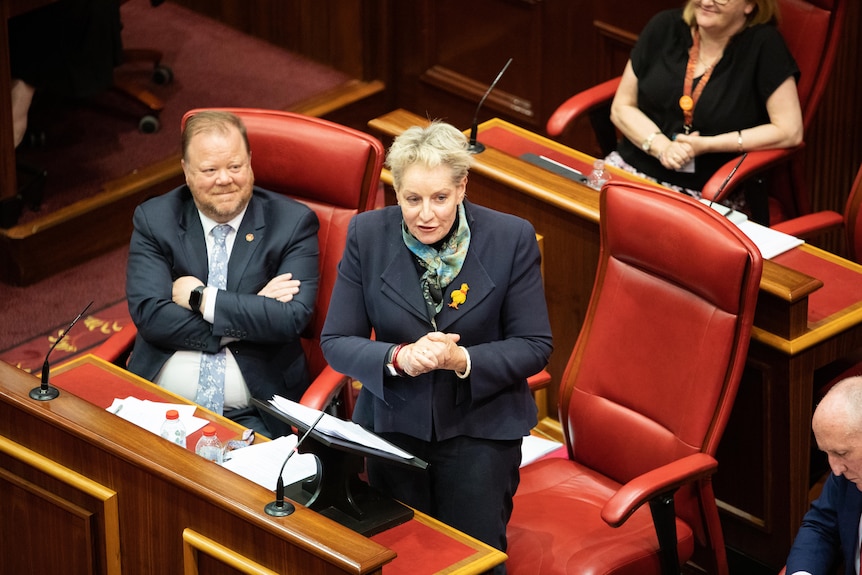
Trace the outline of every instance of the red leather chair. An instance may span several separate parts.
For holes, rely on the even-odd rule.
[[[788,234],[805,239],[815,238],[832,230],[843,229],[846,241],[847,258],[862,263],[862,218],[860,212],[862,208],[862,165],[860,165],[846,203],[843,215],[830,210],[807,214],[778,223],[773,228]]]
[[[808,129],[826,86],[833,64],[847,0],[779,0],[781,16],[780,29],[801,70],[798,91],[802,108],[804,129]],[[705,198],[721,201],[746,181],[769,170],[773,183],[768,186],[770,197],[770,224],[787,218],[809,213],[811,209],[807,192],[804,186],[804,176],[799,156],[790,161],[803,146],[791,149],[766,150],[750,152],[729,183],[721,190],[722,185],[738,161],[738,157],[725,164],[707,183],[702,191]],[[558,107],[547,122],[546,129],[550,136],[559,136],[579,117],[588,116],[596,133],[603,155],[608,153],[616,147],[617,134],[609,119],[609,107],[621,78],[617,77],[575,95]],[[780,166],[783,170],[771,170]]]
[[[710,573],[728,574],[723,538],[710,477],[719,467],[714,455],[731,411],[745,362],[762,268],[761,252],[739,229],[702,204],[680,193],[613,181],[603,188],[601,198],[601,254],[594,289],[582,330],[567,365],[560,388],[559,413],[569,457],[544,459],[523,467],[508,531],[508,572],[514,575],[679,573],[679,565],[693,558]]]
[[[227,109],[242,118],[247,129],[256,184],[264,188],[287,195],[304,203],[315,211],[320,221],[319,238],[320,283],[313,318],[302,340],[313,382],[301,402],[322,410],[343,391],[344,411],[351,413],[353,394],[343,388],[346,378],[329,367],[321,352],[319,339],[346,239],[348,222],[356,214],[374,206],[384,155],[382,142],[367,134],[323,119],[282,111],[239,108]],[[130,325],[111,337],[94,352],[99,356],[123,365],[134,343],[135,329]],[[188,117],[201,110],[192,110],[183,115],[183,126]]]

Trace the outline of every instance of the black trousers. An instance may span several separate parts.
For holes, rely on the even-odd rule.
[[[381,433],[382,437],[429,463],[428,470],[420,471],[372,459],[367,462],[369,482],[376,489],[465,533],[504,552],[506,548],[506,527],[512,512],[513,497],[520,479],[521,439],[507,441],[458,437],[442,441],[427,442],[401,434]],[[501,565],[493,573],[505,573],[505,566]]]

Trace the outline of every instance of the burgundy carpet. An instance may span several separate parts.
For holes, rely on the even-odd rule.
[[[125,302],[125,267],[129,248],[123,247],[27,287],[15,287],[0,283],[0,360],[27,368],[34,367],[38,373],[45,355],[59,332],[65,329],[90,301],[94,302],[89,311],[69,333],[68,342],[62,341],[51,357],[53,365],[64,356],[68,357],[71,349],[64,349],[67,343],[85,349],[96,345],[114,329],[113,322],[123,323],[129,318]]]
[[[0,353],[0,360],[34,374],[40,373],[46,356],[50,352],[50,365],[55,366],[78,356],[88,353],[97,347],[109,337],[131,323],[126,303],[124,299],[104,309],[94,309],[95,302],[68,332],[65,337],[61,337],[77,314],[61,325],[57,325],[47,333],[33,338],[8,350]]]
[[[122,5],[124,48],[157,48],[164,53],[163,63],[173,68],[174,82],[160,87],[150,81],[152,66],[140,64],[122,66],[116,72],[136,77],[166,103],[161,115],[161,130],[154,134],[141,134],[137,128],[137,120],[146,111],[141,105],[111,91],[87,102],[72,102],[38,94],[31,109],[29,127],[45,134],[44,147],[36,148],[23,144],[18,148],[18,160],[47,169],[48,175],[41,212],[52,211],[97,192],[104,183],[174,155],[179,151],[179,122],[186,110],[198,107],[238,106],[285,109],[350,80],[346,75],[305,58],[244,34],[195,12],[168,2],[154,8],[148,0],[132,0]],[[39,216],[26,209],[19,222],[25,223]]]
[[[136,122],[143,108],[115,94],[107,94],[92,102],[63,102],[40,95],[31,110],[30,126],[45,130],[44,148],[20,147],[18,159],[47,169],[48,177],[41,213],[45,213],[97,193],[103,183],[179,153],[179,123],[183,112],[196,107],[238,106],[286,109],[349,80],[346,75],[238,32],[169,1],[154,9],[147,0],[132,0],[122,5],[124,47],[157,47],[165,53],[164,60],[174,71],[174,83],[164,86],[148,84],[152,91],[165,100],[166,107],[161,115],[162,129],[156,134],[140,134]],[[18,360],[4,352],[27,349],[26,363],[39,369],[53,339],[93,299],[91,326],[102,320],[121,321],[117,309],[122,313],[125,303],[104,318],[99,315],[125,297],[125,268],[128,249],[123,247],[28,287],[15,287],[0,283],[0,357],[17,364]],[[148,83],[151,70],[137,67],[130,71]],[[87,329],[83,319],[68,336],[77,335],[79,340]],[[26,210],[19,222],[31,221],[40,215]],[[62,358],[64,341],[52,355],[52,364]]]

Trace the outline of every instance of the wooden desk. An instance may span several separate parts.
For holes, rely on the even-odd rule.
[[[274,518],[263,513],[264,506],[274,498],[272,492],[105,411],[114,396],[125,397],[131,391],[138,397],[177,401],[177,397],[97,357],[86,356],[54,369],[51,382],[62,391],[54,401],[40,402],[29,399],[29,390],[40,383],[32,376],[0,361],[0,551],[6,573],[121,574],[177,573],[334,574],[480,573],[505,559],[506,555],[419,513],[409,522],[368,539],[302,506],[288,517]],[[239,434],[241,427],[199,407],[196,414],[217,424],[224,439]],[[100,397],[95,403],[79,396]]]
[[[862,346],[862,267],[807,245],[765,262],[746,372],[732,416],[718,454],[720,469],[714,479],[728,545],[777,569],[783,564],[792,539],[810,500],[808,480],[813,371]],[[592,290],[599,253],[599,196],[597,191],[519,159],[526,152],[544,155],[587,173],[594,158],[498,119],[493,119],[479,126],[478,137],[488,148],[476,157],[466,192],[473,202],[528,218],[544,238],[545,287],[554,338],[555,349],[548,368],[554,378],[548,397],[547,414],[557,414],[557,392],[562,374],[581,327]],[[386,140],[399,134],[409,126],[428,123],[426,118],[399,109],[368,123]],[[835,294],[848,285],[859,286],[857,298],[835,300]],[[630,179],[630,175],[611,169],[613,176]],[[391,177],[384,173],[384,182],[391,183]]]

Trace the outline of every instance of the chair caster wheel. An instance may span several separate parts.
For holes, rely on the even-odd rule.
[[[171,68],[164,65],[160,64],[155,66],[153,71],[152,78],[153,82],[159,85],[165,85],[170,84],[173,80],[173,73]]]
[[[160,121],[156,116],[152,115],[145,115],[139,120],[138,127],[140,133],[146,134],[150,134],[154,133],[158,131],[160,127]]]

